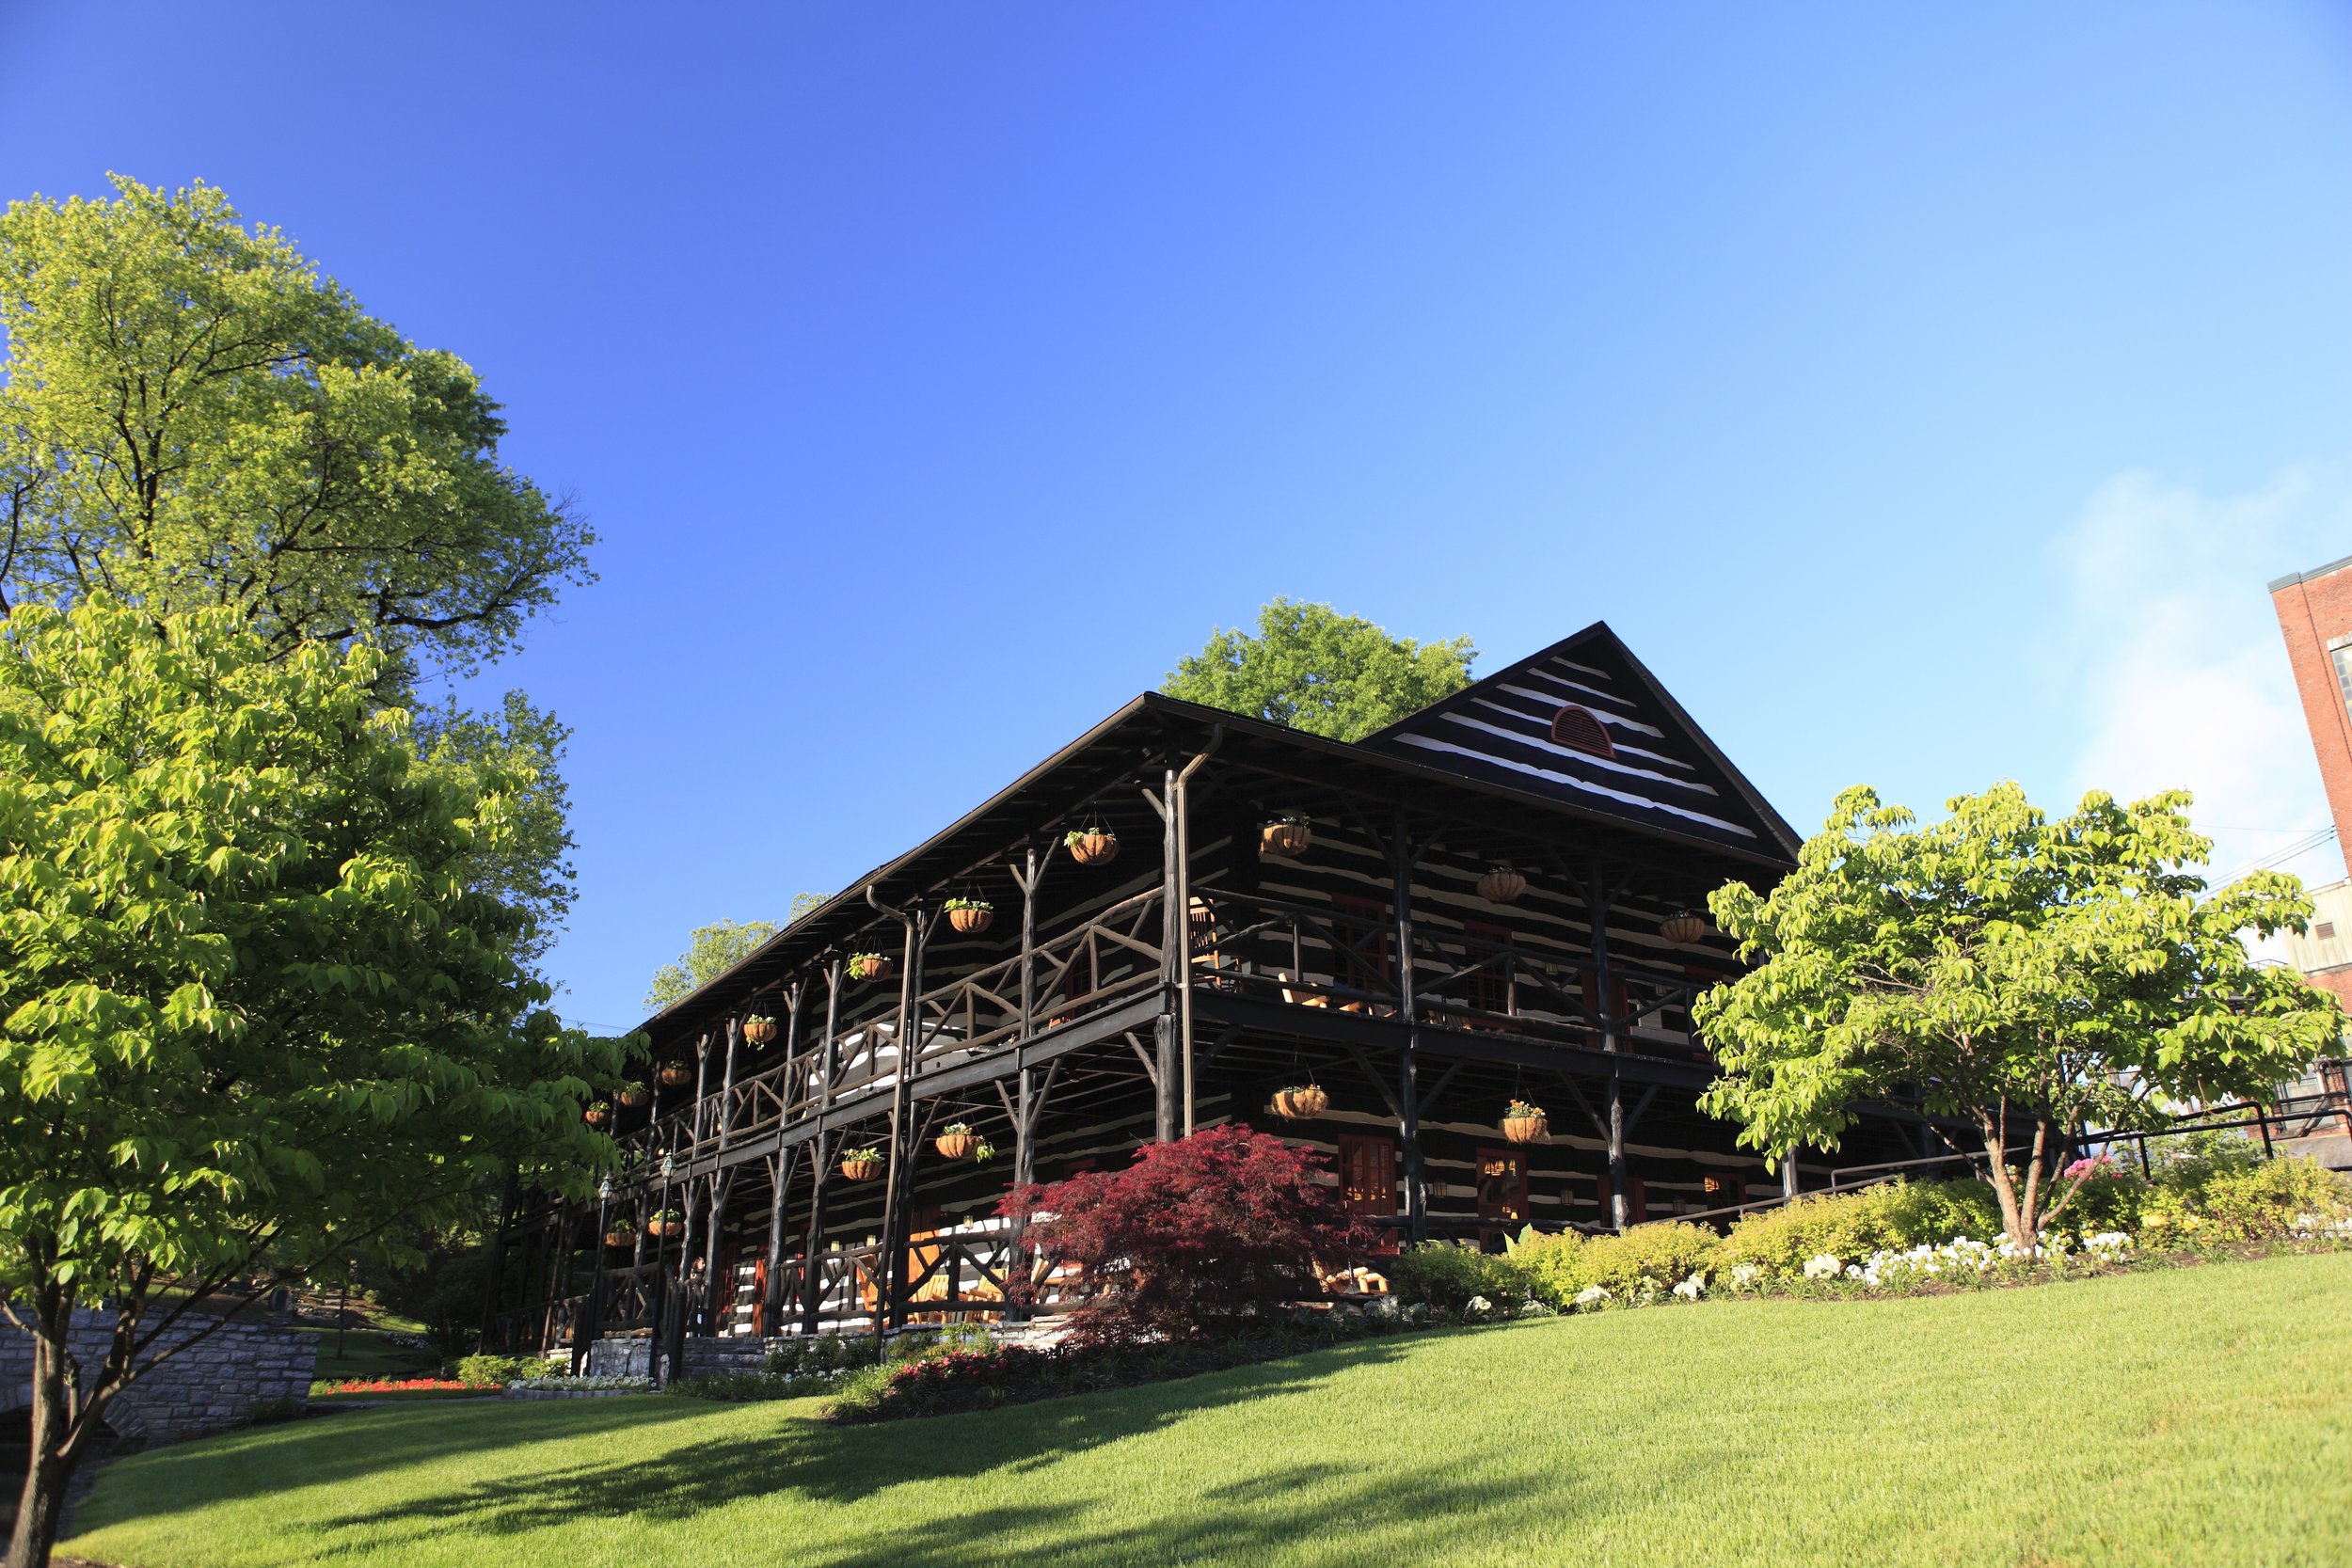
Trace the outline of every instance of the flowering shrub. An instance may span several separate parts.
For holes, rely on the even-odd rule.
[[[2291,1158],[2243,1164],[2226,1155],[2219,1158],[2179,1162],[2161,1172],[2149,1194],[2139,1220],[2142,1229],[2175,1238],[2222,1242],[2270,1239],[2289,1235],[2299,1214],[2330,1218],[2352,1214],[2352,1183],[2309,1160]]]
[[[526,1391],[584,1392],[589,1391],[650,1391],[651,1379],[641,1376],[580,1376],[546,1375],[516,1380],[510,1387]]]
[[[1314,1268],[1337,1269],[1352,1263],[1371,1239],[1317,1178],[1328,1173],[1321,1157],[1240,1125],[1226,1125],[1167,1144],[1145,1144],[1125,1170],[1082,1174],[1052,1186],[1018,1188],[1001,1203],[999,1212],[1025,1223],[1027,1243],[1075,1268],[1089,1298],[1072,1315],[1073,1335],[1088,1341],[1233,1333],[1281,1314],[1291,1303],[1324,1293]],[[1016,1297],[1029,1292],[1029,1280],[1014,1280]]]
[[[410,1392],[495,1392],[503,1386],[496,1383],[469,1382],[461,1379],[415,1377],[399,1379],[390,1378],[330,1380],[314,1381],[309,1389],[311,1396]]]
[[[1723,1240],[1714,1256],[1720,1267],[1752,1262],[1772,1273],[1798,1273],[1808,1259],[1825,1255],[1843,1259],[1961,1235],[1989,1235],[2001,1228],[1998,1211],[1990,1189],[1975,1181],[1935,1182],[1893,1182],[1839,1195],[1811,1195],[1779,1208],[1741,1217]]]
[[[1446,1313],[1461,1313],[1473,1297],[1514,1304],[1527,1299],[1534,1286],[1534,1276],[1518,1251],[1508,1255],[1486,1254],[1470,1246],[1442,1242],[1409,1248],[1386,1267],[1392,1292],[1405,1300],[1422,1303]]]
[[[1586,1237],[1571,1232],[1554,1236],[1524,1236],[1514,1249],[1513,1258],[1527,1270],[1538,1296],[1555,1306],[1569,1304],[1585,1289],[1599,1285],[1616,1298],[1632,1299],[1660,1294],[1710,1264],[1719,1243],[1713,1233],[1685,1222],[1638,1227],[1617,1234]]]

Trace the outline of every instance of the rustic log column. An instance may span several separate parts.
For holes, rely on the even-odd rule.
[[[1412,959],[1411,877],[1416,857],[1408,839],[1405,806],[1399,802],[1391,851],[1394,960],[1402,1015],[1407,1025],[1406,1046],[1400,1053],[1398,1101],[1407,1234],[1414,1243],[1427,1241],[1425,1168],[1419,1138],[1418,1060],[1420,1035],[1414,966]]]
[[[686,1162],[690,1165],[699,1152],[707,1106],[705,1098],[709,1050],[709,1036],[707,1031],[698,1040],[693,1106],[688,1127]],[[694,1249],[697,1185],[690,1174],[681,1185],[682,1212],[677,1268],[677,1284],[682,1289],[686,1284]],[[681,1324],[672,1337],[675,1338],[689,1324]]]
[[[1607,925],[1613,899],[1603,879],[1597,858],[1585,894],[1590,924],[1590,948],[1594,963],[1596,1006],[1604,1052],[1614,1056],[1621,1049],[1613,1000],[1613,973],[1610,965]],[[1613,1061],[1608,1086],[1607,1125],[1607,1157],[1611,1193],[1611,1222],[1613,1228],[1622,1232],[1629,1221],[1629,1202],[1625,1154],[1625,1127],[1621,1070]]]
[[[734,1181],[731,1170],[722,1169],[707,1176],[708,1213],[706,1227],[706,1321],[713,1334],[719,1331],[719,1308],[722,1296],[719,1275],[723,1222]],[[741,1021],[730,1017],[725,1029],[726,1041],[722,1084],[716,1110],[716,1152],[723,1155],[730,1146],[733,1109],[732,1097]],[[730,1288],[725,1296],[731,1305],[734,1293]]]
[[[1155,1063],[1155,1139],[1162,1143],[1173,1142],[1177,1135],[1179,987],[1184,966],[1186,914],[1181,902],[1184,882],[1176,800],[1177,771],[1170,768],[1164,772],[1164,795],[1153,802],[1163,818],[1163,926],[1160,1010],[1154,1020]]]
[[[1222,742],[1224,725],[1215,726],[1208,745],[1173,776],[1169,787],[1169,805],[1175,838],[1175,881],[1167,920],[1172,934],[1170,943],[1176,950],[1177,1019],[1176,1027],[1181,1061],[1182,1132],[1187,1138],[1195,1132],[1196,1094],[1194,1045],[1190,870],[1191,860],[1188,827],[1188,783]]]
[[[823,1228],[827,1193],[832,1163],[828,1156],[826,1136],[820,1132],[810,1140],[811,1160],[810,1213],[803,1259],[802,1328],[805,1334],[817,1333],[823,1304],[823,1283],[820,1258],[823,1246]]]
[[[902,1323],[901,1294],[905,1271],[901,1232],[906,1227],[906,1190],[914,1156],[911,1141],[912,1083],[918,1053],[919,1009],[924,928],[919,903],[901,912],[881,905],[868,885],[868,903],[901,919],[904,930],[901,990],[895,1037],[896,1067],[888,1125],[889,1147],[885,1173],[885,1198],[879,1284],[882,1297],[876,1314],[877,1334]]]

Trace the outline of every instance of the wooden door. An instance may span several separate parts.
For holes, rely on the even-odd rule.
[[[1392,1218],[1399,1211],[1396,1180],[1396,1146],[1391,1138],[1343,1134],[1339,1140],[1339,1173],[1343,1204],[1349,1212],[1370,1219]],[[1393,1254],[1398,1248],[1398,1232],[1392,1227],[1380,1227],[1375,1251]]]

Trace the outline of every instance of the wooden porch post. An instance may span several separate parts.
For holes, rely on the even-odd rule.
[[[1186,913],[1182,905],[1183,876],[1176,800],[1177,771],[1168,768],[1164,773],[1164,796],[1155,802],[1163,818],[1163,926],[1160,1010],[1154,1021],[1156,1075],[1155,1136],[1159,1143],[1173,1142],[1177,1136],[1179,988],[1184,965]]]
[[[1398,1098],[1407,1236],[1415,1244],[1427,1241],[1426,1188],[1424,1164],[1419,1138],[1418,1064],[1420,1034],[1412,948],[1411,880],[1415,856],[1410,844],[1405,805],[1399,800],[1391,852],[1394,960],[1402,1015],[1407,1025],[1406,1042],[1400,1054]]]
[[[720,1332],[719,1315],[722,1293],[719,1276],[723,1222],[734,1181],[732,1169],[713,1172],[707,1180],[708,1205],[706,1245],[705,1318],[711,1334]],[[732,1093],[741,1021],[730,1017],[725,1027],[726,1041],[721,1091],[716,1111],[716,1151],[723,1155],[730,1143],[732,1117]],[[730,1304],[734,1296],[731,1289],[725,1294]]]
[[[709,1041],[707,1031],[698,1040],[696,1050],[697,1060],[693,1104],[687,1133],[687,1159],[690,1163],[700,1151],[707,1105],[705,1095]],[[681,1185],[682,1212],[677,1268],[677,1285],[684,1289],[694,1254],[697,1184],[690,1176]],[[682,1323],[673,1331],[674,1339],[689,1325]]]
[[[1603,1051],[1613,1055],[1620,1051],[1617,1016],[1614,1010],[1606,922],[1614,900],[1602,880],[1602,868],[1596,858],[1592,880],[1585,891],[1591,927],[1590,946],[1595,967],[1596,1006],[1601,1027]],[[1613,1062],[1608,1086],[1607,1125],[1607,1149],[1613,1228],[1622,1232],[1629,1223],[1629,1208],[1625,1154],[1625,1120],[1620,1072]]]
[[[904,1262],[901,1232],[905,1227],[905,1196],[914,1155],[912,1140],[912,1080],[919,1049],[919,1006],[923,946],[923,921],[919,904],[899,914],[904,929],[901,991],[895,1037],[896,1067],[888,1125],[889,1148],[886,1166],[880,1301],[876,1314],[877,1333],[901,1325]],[[881,908],[868,886],[868,900]]]
[[[809,1224],[803,1254],[803,1299],[802,1313],[803,1333],[816,1333],[822,1307],[823,1285],[818,1260],[822,1246],[825,1208],[832,1163],[827,1157],[825,1134],[820,1131],[811,1140],[813,1157]],[[823,1037],[819,1046],[819,1089],[818,1098],[819,1114],[831,1105],[835,1064],[838,1001],[844,962],[836,956],[831,959],[826,972],[828,989]]]

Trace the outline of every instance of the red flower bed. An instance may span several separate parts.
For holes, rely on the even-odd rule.
[[[422,1392],[492,1391],[500,1387],[498,1384],[470,1383],[456,1379],[432,1378],[411,1378],[398,1379],[380,1378],[376,1379],[346,1379],[334,1384],[323,1391],[329,1394]]]

